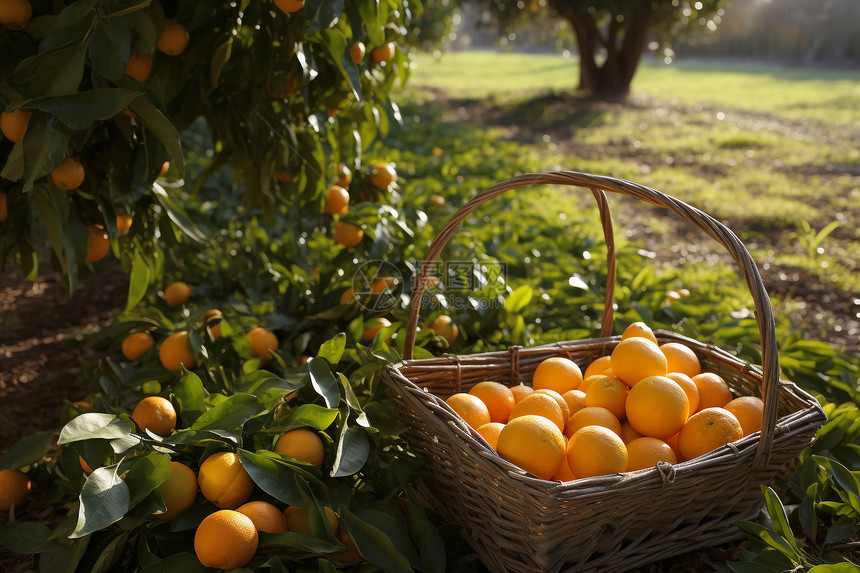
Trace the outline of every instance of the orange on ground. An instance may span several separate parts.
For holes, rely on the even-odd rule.
[[[0,511],[8,511],[13,504],[18,508],[24,503],[31,488],[32,484],[27,475],[16,469],[4,469],[0,471]]]
[[[660,461],[674,464],[678,461],[676,456],[671,447],[665,442],[659,439],[650,437],[641,437],[626,444],[628,455],[628,464],[627,471],[633,471],[641,469],[653,467]]]
[[[276,351],[281,347],[277,337],[273,332],[267,330],[262,327],[256,327],[246,334],[251,343],[253,356],[259,358],[267,359]]]
[[[339,305],[344,305],[355,300],[355,294],[354,289],[351,288],[344,290],[339,299]]]
[[[0,3],[0,26],[7,27],[22,27],[30,21],[32,17],[32,7],[29,0],[5,0]]]
[[[169,284],[164,290],[164,299],[169,306],[175,307],[185,303],[189,299],[191,292],[191,288],[187,283],[180,281],[176,281]]]
[[[291,13],[299,11],[304,5],[304,0],[274,0],[275,5],[282,11],[285,13]]]
[[[546,394],[553,398],[559,406],[562,413],[563,423],[566,424],[570,416],[570,410],[565,399],[564,399],[562,395],[555,391],[550,389],[543,388],[534,391],[537,394]]]
[[[133,220],[131,216],[127,214],[120,214],[116,216],[116,221],[117,229],[119,234],[123,234],[127,232],[130,228],[133,222]]]
[[[499,434],[506,424],[498,422],[492,422],[479,426],[476,430],[487,442],[493,450],[497,449],[498,440]]]
[[[101,225],[92,225],[87,227],[89,235],[88,249],[85,258],[85,262],[95,262],[100,260],[105,257],[110,249],[110,240],[107,232]]]
[[[620,436],[626,445],[636,439],[643,437],[640,433],[635,430],[630,423],[629,420],[624,420],[621,424],[621,429]]]
[[[743,437],[743,430],[740,423],[734,415],[726,409],[717,407],[703,409],[691,416],[679,433],[678,446],[682,457],[686,460],[690,460]]]
[[[362,61],[366,53],[366,48],[362,41],[355,41],[350,48],[350,56],[353,63],[357,64]]]
[[[348,191],[339,185],[332,185],[329,189],[325,209],[325,213],[330,214],[345,214],[348,210],[350,197]]]
[[[254,489],[254,483],[248,473],[241,465],[239,456],[232,452],[218,452],[208,457],[200,466],[198,474],[198,484],[205,498],[220,508],[234,508],[247,501]]]
[[[243,504],[235,510],[249,517],[253,523],[258,532],[275,533],[282,533],[287,531],[287,521],[282,511],[273,504],[263,501],[254,501]]]
[[[481,399],[474,395],[465,393],[457,393],[450,396],[446,399],[446,403],[458,414],[466,421],[469,426],[476,429],[481,426],[492,422],[490,412],[488,408]]]
[[[629,390],[627,386],[617,378],[613,377],[601,376],[590,384],[585,394],[584,403],[586,407],[602,407],[607,409],[615,415],[620,421],[626,419],[625,406]]]
[[[689,401],[685,392],[676,382],[665,376],[653,376],[641,380],[631,389],[627,399],[626,407],[627,417],[634,429],[645,436],[664,439],[678,432],[686,421],[690,413],[689,408]]]
[[[701,365],[699,360],[695,353],[688,347],[680,343],[672,342],[661,345],[660,348],[666,357],[668,366],[668,372],[679,372],[691,377],[701,373]]]
[[[596,375],[611,375],[611,364],[610,362],[611,358],[610,354],[605,356],[601,356],[590,363],[583,374],[583,379]]]
[[[577,411],[585,407],[585,392],[578,390],[571,390],[561,395],[567,404],[570,415],[572,415]]]
[[[494,422],[506,423],[516,403],[513,393],[508,387],[500,383],[492,381],[484,381],[478,383],[470,389],[468,393],[479,398],[487,407],[489,412],[491,421]]]
[[[366,328],[361,337],[361,342],[369,342],[373,341],[378,333],[383,329],[391,326],[391,322],[387,319],[382,317],[378,317],[366,321],[365,325],[366,327],[368,323],[372,325]]]
[[[154,60],[153,55],[142,53],[133,53],[130,57],[125,69],[125,73],[141,83],[144,83],[148,78],[151,72]]]
[[[658,345],[647,338],[637,336],[621,340],[611,354],[611,366],[613,375],[629,386],[634,386],[639,380],[652,376],[665,376],[668,372],[668,363]]]
[[[451,317],[446,315],[441,315],[434,320],[429,329],[435,333],[435,334],[445,339],[450,347],[457,339],[459,334],[459,330],[457,325],[453,323]]]
[[[172,372],[179,372],[181,363],[188,369],[196,367],[197,362],[189,347],[189,335],[187,331],[180,331],[171,335],[162,342],[159,349],[159,358],[162,365],[168,370]]]
[[[348,248],[353,247],[359,244],[364,236],[364,232],[360,227],[346,223],[338,222],[335,227],[334,241]]]
[[[159,396],[148,396],[140,401],[135,407],[131,416],[132,418],[142,430],[147,429],[156,434],[162,436],[167,436],[172,432],[176,425],[177,417],[175,408],[169,400]]]
[[[155,340],[148,332],[137,332],[129,335],[122,340],[122,353],[126,359],[133,362],[155,345]]]
[[[240,568],[250,562],[256,552],[259,541],[258,534],[253,522],[248,516],[233,510],[221,510],[213,513],[203,519],[196,531],[194,541],[194,550],[201,564],[207,567],[226,570]]]
[[[731,401],[733,397],[729,387],[722,377],[717,374],[709,372],[704,372],[691,378],[697,387],[699,394],[699,404],[696,411],[701,411],[707,408],[719,407],[723,407]]]
[[[534,392],[534,390],[532,387],[521,384],[518,385],[514,386],[513,385],[510,389],[514,397],[515,404],[520,402],[524,397]]]
[[[620,436],[621,434],[621,422],[608,410],[601,407],[586,407],[579,410],[572,415],[565,427],[564,432],[565,436],[569,438],[573,436],[577,431],[585,427],[593,425],[601,426],[610,430]]]
[[[555,474],[550,478],[554,481],[559,481],[563,482],[572,481],[578,478],[572,473],[572,471],[565,455],[558,467]]]
[[[216,339],[220,338],[221,332],[221,326],[220,322],[216,323],[214,322],[222,320],[222,313],[216,309],[208,309],[200,317],[200,322],[209,328],[213,338]]]
[[[657,340],[651,328],[643,322],[634,322],[627,327],[624,331],[621,338],[624,340],[633,337],[642,337],[652,341],[656,344],[658,344]]]
[[[325,449],[323,441],[315,431],[309,428],[301,427],[288,431],[281,435],[275,445],[274,451],[279,454],[287,455],[301,461],[309,463],[319,468],[323,463],[325,455]]]
[[[565,421],[563,412],[559,404],[555,398],[548,394],[535,391],[522,399],[514,406],[508,423],[516,418],[529,415],[535,415],[544,417],[554,424],[562,432],[565,426]]]
[[[671,372],[666,375],[680,386],[687,395],[690,414],[697,412],[699,401],[699,394],[697,386],[690,377],[682,373],[676,372]]]
[[[578,389],[583,379],[581,370],[577,364],[571,360],[563,357],[555,356],[543,360],[538,366],[533,374],[532,387],[536,390],[545,388],[550,389],[562,394],[570,390]]]
[[[32,113],[32,110],[20,109],[12,111],[0,113],[0,130],[7,139],[14,143],[21,141],[25,136]],[[10,103],[19,103],[16,101]]]
[[[166,55],[175,56],[182,54],[185,50],[190,40],[190,36],[187,30],[182,24],[171,21],[167,21],[164,26],[161,33],[156,42],[156,48]]]
[[[567,450],[567,460],[571,470],[577,477],[581,478],[627,471],[628,455],[626,447],[618,434],[602,426],[587,426],[577,431],[570,439]]]
[[[60,188],[66,190],[73,190],[78,188],[83,182],[85,178],[85,170],[82,164],[72,157],[68,157],[52,170],[51,175],[52,181]]]
[[[314,536],[310,523],[310,508],[298,506],[289,506],[284,510],[283,514],[287,523],[287,531],[297,533],[308,536]],[[333,533],[337,533],[339,526],[339,520],[336,512],[331,508],[325,505],[324,510],[330,525]]]
[[[379,189],[383,190],[387,190],[393,182],[397,181],[397,176],[394,167],[387,163],[378,163],[373,166],[373,171],[370,177],[370,182]]]
[[[738,419],[743,431],[743,436],[749,435],[762,429],[764,405],[760,398],[752,396],[743,396],[732,400],[725,405],[725,409],[732,413]]]
[[[389,60],[394,56],[395,46],[393,42],[390,42],[382,46],[374,49],[373,49],[371,53],[373,60],[378,63],[390,61]]]
[[[547,480],[553,477],[565,455],[566,443],[564,436],[554,423],[542,416],[534,415],[524,415],[511,419],[500,432],[497,445],[497,452],[504,459],[514,464],[539,478]]]
[[[177,461],[171,461],[168,479],[157,487],[167,507],[165,513],[154,515],[158,519],[167,521],[173,519],[194,503],[198,490],[197,477],[191,468]]]

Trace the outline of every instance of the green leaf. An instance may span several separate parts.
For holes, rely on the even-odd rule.
[[[332,61],[334,61],[338,69],[344,78],[348,81],[353,93],[357,100],[361,101],[361,82],[358,70],[351,60],[345,37],[341,31],[337,29],[325,29],[320,34],[323,44],[327,50]]]
[[[330,473],[331,477],[342,477],[356,473],[364,466],[370,451],[370,445],[365,430],[357,426],[348,426],[345,423],[337,445],[336,454]]]
[[[322,431],[329,427],[337,418],[339,414],[338,410],[324,407],[316,404],[301,404],[290,412],[281,422],[285,427],[298,426],[309,426]]]
[[[155,453],[138,459],[128,471],[124,479],[130,492],[129,508],[133,508],[147,497],[149,493],[158,487],[170,476],[170,455]]]
[[[341,551],[342,547],[326,540],[293,532],[289,532],[273,534],[260,532],[258,549],[263,553],[275,552],[288,554],[294,558],[302,558],[337,553]]]
[[[505,301],[505,309],[511,313],[516,313],[522,310],[532,299],[534,292],[532,288],[528,285],[521,285],[514,290],[507,298]]]
[[[27,522],[17,521],[0,528],[0,546],[4,546],[9,550],[16,553],[25,554],[41,553],[44,545],[49,542],[54,532],[44,524],[37,522]]]
[[[202,243],[206,243],[206,236],[196,227],[191,219],[178,203],[168,195],[164,188],[156,183],[152,188],[153,194],[172,222],[186,235],[193,240]]]
[[[427,573],[444,573],[446,569],[446,556],[445,543],[438,531],[429,520],[414,491],[411,487],[406,487],[405,491],[408,503],[407,519],[412,536],[417,542],[423,566],[421,570]]]
[[[311,383],[314,389],[324,400],[328,408],[337,408],[340,398],[340,394],[337,380],[332,373],[330,367],[326,361],[311,358],[307,363],[310,374]]]
[[[212,570],[201,564],[195,554],[188,552],[172,554],[171,555],[141,570],[140,573],[204,573]]]
[[[856,517],[849,516],[845,516],[836,520],[828,529],[824,545],[828,545],[836,543],[841,543],[845,541],[852,532],[856,523]]]
[[[255,453],[240,448],[239,454],[242,465],[257,485],[267,493],[282,502],[291,505],[305,505],[305,499],[300,492],[301,486],[299,482],[300,478],[310,477],[315,480],[309,473],[296,466]]]
[[[184,156],[182,150],[180,137],[175,127],[165,115],[145,96],[141,96],[130,102],[128,106],[141,120],[147,127],[154,132],[170,153],[175,166],[180,173],[184,173]]]
[[[210,68],[210,89],[214,90],[219,86],[221,73],[231,57],[232,51],[233,38],[231,37],[216,48],[211,61]]]
[[[50,448],[55,432],[43,431],[31,434],[22,438],[12,446],[0,462],[0,469],[16,469],[36,463],[43,458]]]
[[[64,426],[57,441],[58,446],[70,443],[94,438],[105,439],[113,439],[127,437],[135,429],[128,420],[113,414],[99,413],[85,413],[76,417]]]
[[[798,546],[790,526],[788,522],[788,518],[782,503],[775,491],[771,488],[763,485],[762,488],[768,513],[773,523],[775,531],[785,539],[791,546],[797,555],[801,555],[801,551]]]
[[[95,88],[71,95],[47,99],[37,104],[36,108],[53,115],[65,125],[76,131],[83,131],[89,129],[95,122],[105,120],[113,117],[119,113],[132,102],[144,95],[138,91],[115,88]]]
[[[188,370],[183,365],[180,370],[180,375],[174,386],[173,391],[179,405],[179,415],[183,425],[188,426],[192,426],[206,410],[206,399],[209,394],[205,388],[199,376],[193,372]]]
[[[150,283],[151,274],[149,265],[145,258],[139,253],[136,253],[133,260],[131,272],[129,278],[129,287],[125,310],[127,312],[131,312],[140,302],[146,294]]]
[[[384,23],[380,21],[378,9],[379,9],[379,4],[378,0],[358,0],[358,6],[362,21],[364,25],[371,45],[377,47],[385,43]]]
[[[808,570],[808,573],[857,573],[857,566],[852,563],[838,563],[836,564],[823,564],[815,566]]]
[[[47,175],[67,157],[70,132],[54,118],[47,114],[37,111],[32,115],[27,131],[23,140],[22,152],[24,161],[24,184],[23,189],[25,193],[32,189],[36,180]],[[68,221],[68,193],[59,188],[51,182],[46,182],[46,194],[50,194],[54,206],[63,217],[62,222]]]
[[[87,40],[90,35],[88,31],[79,44],[46,52],[50,57],[44,59],[36,71],[30,83],[30,89],[32,93],[45,96],[62,96],[71,94],[76,92],[83,78],[86,60],[87,48]]]
[[[69,537],[73,539],[79,538],[117,522],[124,516],[129,507],[130,495],[128,487],[118,474],[118,465],[99,468],[89,475],[79,496],[80,504],[77,523],[73,533]]]
[[[129,14],[145,9],[151,4],[151,0],[108,0],[107,5],[107,13],[106,18],[112,18]]]
[[[229,397],[225,400],[202,414],[191,426],[191,430],[222,430],[232,433],[241,428],[245,422],[256,414],[257,406],[257,400],[255,396],[246,394],[237,394]]]
[[[100,551],[98,557],[91,570],[91,573],[108,573],[121,557],[126,548],[125,547],[129,537],[134,531],[131,530],[117,532],[114,536]]]
[[[340,361],[346,346],[346,333],[339,333],[332,338],[324,342],[317,353],[316,357],[325,359],[331,366],[336,367]]]
[[[99,19],[95,27],[89,42],[89,54],[94,70],[103,77],[109,80],[116,81],[124,74],[125,67],[124,65],[122,44],[116,30],[105,19]]]
[[[355,544],[361,556],[371,563],[390,573],[411,573],[413,570],[407,559],[402,556],[394,546],[390,538],[382,531],[359,518],[345,507],[341,507],[339,512],[341,517],[341,524],[346,527]]]

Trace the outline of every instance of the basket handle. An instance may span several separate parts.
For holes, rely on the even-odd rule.
[[[601,336],[611,336],[613,320],[613,299],[615,275],[614,241],[610,215],[604,191],[614,192],[668,209],[697,227],[725,248],[732,257],[743,275],[754,302],[762,352],[762,393],[764,405],[763,424],[755,458],[757,468],[766,463],[770,456],[777,417],[779,382],[779,367],[773,314],[769,298],[756,265],[743,243],[730,229],[703,211],[653,189],[626,180],[571,171],[555,171],[543,173],[522,174],[497,184],[480,193],[458,210],[433,241],[420,269],[412,291],[409,315],[406,327],[404,354],[406,360],[412,360],[422,296],[429,274],[441,252],[462,222],[481,205],[507,191],[526,186],[550,184],[589,188],[597,200],[608,250],[608,268],[606,300],[601,328]]]

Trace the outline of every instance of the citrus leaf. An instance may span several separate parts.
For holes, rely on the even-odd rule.
[[[121,112],[130,103],[143,95],[138,91],[115,88],[96,88],[71,95],[52,98],[40,102],[34,107],[53,115],[65,125],[76,131],[82,131],[90,128],[95,122],[109,119]]]
[[[124,479],[130,492],[129,508],[134,507],[148,496],[150,492],[158,487],[170,476],[170,455],[155,453],[138,459],[127,472]]]
[[[122,44],[119,35],[109,22],[103,19],[98,19],[89,43],[89,53],[93,68],[96,72],[106,79],[114,81],[120,78],[124,73],[125,69],[124,65]]]
[[[139,573],[203,573],[211,570],[201,564],[195,554],[188,552],[172,554],[171,555],[144,569]]]
[[[124,552],[126,543],[129,537],[134,532],[131,530],[118,532],[103,548],[100,548],[100,552],[96,561],[92,566],[91,573],[106,573],[112,569]]]
[[[193,372],[186,369],[183,364],[180,370],[180,375],[174,386],[173,391],[179,405],[179,413],[182,423],[186,426],[192,426],[206,410],[206,400],[208,393],[203,384],[199,376]]]
[[[113,439],[127,437],[134,429],[133,425],[127,420],[114,414],[98,413],[85,413],[76,417],[64,426],[57,441],[58,446],[70,443],[94,438],[105,439]]]
[[[219,404],[200,415],[190,428],[194,430],[222,430],[233,432],[240,429],[244,423],[256,413],[257,407],[257,400],[255,396],[247,394],[237,394],[229,397]]]
[[[302,404],[291,411],[282,422],[283,426],[309,426],[320,430],[324,430],[330,426],[338,417],[339,411],[334,409],[328,408],[315,404]]]
[[[108,0],[107,5],[107,13],[104,18],[112,18],[129,14],[146,8],[151,4],[151,0]]]
[[[335,553],[342,551],[344,547],[322,539],[293,532],[277,533],[273,534],[260,532],[258,549],[263,553],[276,552],[288,553],[292,558],[303,558]]]
[[[324,342],[317,353],[316,357],[325,359],[327,361],[333,366],[337,366],[340,361],[346,346],[346,337],[345,333],[339,333],[332,338]]]
[[[417,543],[421,558],[422,564],[421,570],[427,573],[444,573],[446,569],[446,556],[445,543],[436,527],[428,520],[425,512],[412,488],[408,487],[405,490],[408,502],[408,510],[406,514],[411,534]]]
[[[140,96],[127,105],[140,119],[160,140],[171,154],[174,164],[180,173],[184,173],[184,160],[179,133],[167,117],[145,96]]]
[[[295,466],[246,450],[240,449],[239,454],[242,465],[257,485],[267,493],[282,502],[291,505],[305,505],[305,498],[300,494],[299,472],[310,475]]]
[[[370,449],[370,445],[365,430],[357,426],[349,426],[345,424],[337,445],[336,454],[330,473],[331,477],[341,477],[354,474],[360,470],[366,462]]]
[[[358,8],[370,42],[374,46],[379,46],[385,43],[384,29],[378,13],[379,5],[378,0],[358,0]]]
[[[411,573],[413,570],[408,561],[397,550],[389,537],[383,531],[359,518],[345,507],[341,507],[339,511],[341,518],[341,524],[345,526],[361,556],[371,563],[390,573]]]
[[[8,468],[13,469],[17,469],[37,462],[42,459],[51,447],[51,443],[54,437],[54,432],[43,431],[31,434],[22,438],[14,444],[0,462],[0,468],[4,469]]]
[[[325,403],[328,408],[337,408],[339,402],[340,396],[337,380],[332,373],[327,361],[310,358],[307,364],[310,374],[311,383],[315,391],[324,399]]]
[[[53,533],[46,525],[38,522],[19,522],[21,521],[8,524],[0,529],[0,546],[4,546],[12,552],[23,554],[32,554],[44,551],[43,546],[50,541]]]
[[[132,263],[132,267],[129,279],[129,288],[125,311],[129,312],[133,310],[146,294],[150,283],[151,274],[149,265],[145,258],[139,253],[136,253]]]
[[[515,289],[511,295],[505,300],[505,309],[511,313],[516,313],[522,310],[531,300],[534,293],[533,289],[528,285],[521,285]]]
[[[73,532],[68,538],[76,539],[108,526],[122,518],[128,509],[130,496],[128,487],[118,474],[118,466],[109,466],[95,469],[88,477],[79,496],[80,504],[77,523]]]

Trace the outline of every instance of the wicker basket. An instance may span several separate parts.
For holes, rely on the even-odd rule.
[[[413,288],[411,309],[406,331],[405,362],[388,367],[382,376],[401,420],[411,429],[404,435],[415,453],[426,460],[417,487],[424,502],[451,523],[456,524],[490,570],[497,572],[620,571],[736,538],[742,534],[732,523],[756,516],[763,502],[760,486],[788,473],[797,455],[811,443],[825,416],[815,399],[791,383],[780,380],[772,310],[756,266],[742,243],[728,228],[698,209],[649,188],[612,178],[565,171],[522,175],[488,188],[459,210],[434,241]],[[763,368],[754,367],[717,348],[668,332],[655,332],[659,342],[678,341],[687,345],[699,356],[704,370],[720,373],[736,395],[758,395],[764,399],[763,430],[695,459],[674,465],[664,464],[634,472],[593,477],[563,483],[538,479],[500,458],[443,400],[486,379],[512,385],[530,382],[538,363],[553,355],[567,356],[582,366],[614,349],[620,337],[611,337],[614,272],[614,249],[611,221],[604,191],[619,193],[669,209],[722,244],[735,260],[753,296],[762,347]],[[411,359],[424,286],[434,262],[461,222],[480,205],[508,190],[538,184],[566,185],[590,189],[598,203],[609,253],[606,301],[600,338],[464,356],[448,355],[431,359]]]

